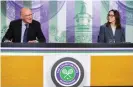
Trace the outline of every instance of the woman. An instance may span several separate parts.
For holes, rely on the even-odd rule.
[[[120,15],[118,11],[116,10],[110,10],[107,17],[108,22],[101,26],[100,25],[100,29],[98,37],[98,42],[101,43],[118,43],[125,42],[125,35],[124,30],[121,26],[120,19]]]

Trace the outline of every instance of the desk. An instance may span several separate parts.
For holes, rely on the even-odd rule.
[[[64,61],[69,63],[78,64],[75,66],[80,66],[79,69],[81,73],[82,71],[81,78],[80,80],[76,79],[77,81],[76,86],[73,87],[77,87],[78,84],[79,86],[80,87],[101,86],[133,86],[133,55],[133,44],[131,43],[121,43],[113,44],[91,43],[83,43],[79,44],[75,43],[35,43],[31,44],[25,43],[1,43],[1,53],[2,71],[2,82],[3,87],[6,86],[10,86],[11,83],[15,87],[32,87],[32,85],[36,86],[37,87],[57,87],[55,86],[61,84],[61,82],[57,81],[55,81],[59,79],[55,76],[59,73],[56,73],[57,68],[59,68],[58,66],[64,63]],[[72,83],[68,83],[69,85],[73,85]],[[69,80],[69,75],[68,78]]]
[[[67,51],[74,51],[78,52],[76,51],[83,52],[81,51],[86,52],[84,51],[89,52],[110,52],[108,51],[114,52],[112,51],[116,52],[115,51],[119,52],[117,51],[124,52],[122,51],[127,52],[127,51],[129,52],[133,52],[133,43],[119,43],[113,44],[97,43],[79,43],[81,44],[75,43],[30,43],[32,44],[26,43],[1,43],[1,50],[2,52],[15,51],[13,52],[17,51],[16,52],[20,51],[18,52],[23,51],[24,53],[24,51],[28,52],[26,51],[31,52],[33,51],[36,52],[34,51],[38,52],[42,52],[57,51],[55,52],[60,51],[60,52]]]
[[[46,48],[133,48],[133,43],[111,43],[113,44],[109,43],[111,44],[101,43],[1,43],[1,47],[28,47],[28,48],[32,47],[36,47],[39,48],[37,47],[41,48],[39,47]]]

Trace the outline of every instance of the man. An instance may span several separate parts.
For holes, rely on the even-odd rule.
[[[15,20],[10,22],[9,28],[6,33],[2,41],[5,42],[12,42],[21,43],[19,42],[24,43],[31,43],[42,42],[46,42],[46,40],[41,30],[40,23],[34,20],[33,21],[32,14],[32,13],[30,9],[26,8],[22,8],[21,11],[21,19]]]

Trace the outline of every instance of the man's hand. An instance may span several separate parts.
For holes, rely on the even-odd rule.
[[[11,40],[7,40],[3,41],[6,43],[9,42],[9,43],[13,41]]]
[[[32,40],[28,41],[28,43],[38,43],[38,41],[36,40]]]

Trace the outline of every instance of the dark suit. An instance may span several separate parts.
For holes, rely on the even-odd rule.
[[[101,27],[100,25],[100,29],[98,38],[98,42],[101,43],[109,43],[110,38],[111,39],[115,40],[115,43],[118,43],[125,42],[125,34],[123,29],[116,29],[115,31],[115,35],[113,35],[113,32],[110,25],[108,28],[106,25],[102,25]]]
[[[4,39],[11,40],[13,41],[11,42],[21,42],[21,34],[22,24],[22,20],[20,19],[12,21],[11,20],[9,27],[9,28],[6,33],[2,41],[6,40]],[[31,24],[29,24],[29,26],[27,34],[27,41],[33,40],[37,40],[35,39],[37,38],[39,42],[46,42],[45,38],[42,32],[40,27],[40,23],[34,20],[33,20]]]

